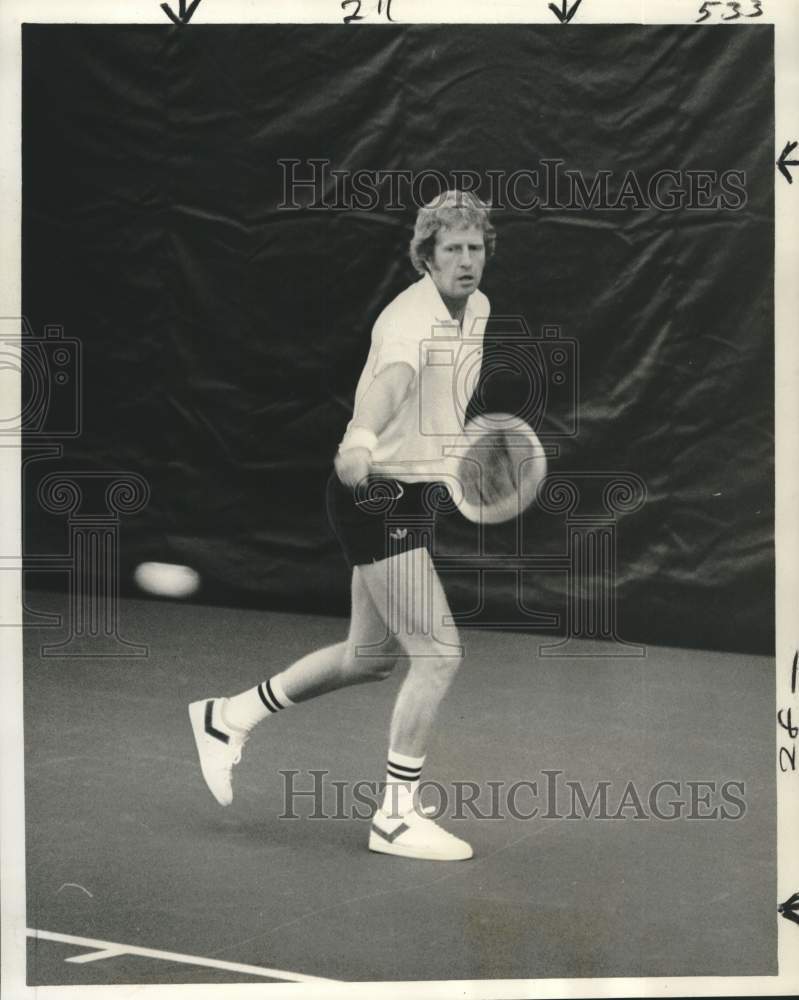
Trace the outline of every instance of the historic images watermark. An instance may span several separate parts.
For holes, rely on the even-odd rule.
[[[47,514],[66,518],[66,546],[56,551],[22,551],[21,558],[0,553],[0,570],[19,572],[28,578],[35,573],[61,574],[65,579],[67,606],[64,614],[44,614],[22,603],[27,626],[66,632],[66,638],[40,645],[41,657],[147,657],[148,646],[125,639],[120,633],[121,526],[124,518],[142,511],[150,499],[150,485],[141,473],[131,470],[93,470],[64,468],[43,472],[41,467],[64,458],[64,443],[81,436],[84,424],[83,343],[76,337],[66,336],[62,325],[48,324],[39,334],[24,317],[0,317],[0,383],[8,388],[7,399],[14,399],[12,388],[19,387],[19,405],[0,415],[0,447],[19,450],[23,494],[34,498]],[[17,628],[23,623],[11,621],[6,624]]]
[[[416,793],[417,807],[433,818],[496,820],[591,820],[724,821],[742,819],[747,811],[745,782],[732,779],[662,779],[645,786],[637,782],[602,779],[591,782],[567,778],[562,770],[545,768],[532,777],[483,781],[421,782]],[[384,802],[386,782],[363,780],[339,780],[323,769],[297,770],[281,770],[283,808],[279,819],[330,819],[337,820],[368,819]],[[391,810],[392,788],[386,809]]]
[[[276,161],[281,171],[282,195],[278,210],[351,211],[409,211],[432,203],[450,189],[473,193],[494,209],[522,212],[551,211],[741,211],[748,203],[745,171],[736,169],[662,168],[645,174],[629,169],[622,174],[606,168],[590,173],[566,167],[563,159],[545,158],[532,167],[513,170],[453,170],[446,172],[430,169],[420,171],[372,169],[347,170],[335,168],[327,158],[281,158]]]

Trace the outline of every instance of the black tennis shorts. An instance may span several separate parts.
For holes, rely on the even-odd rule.
[[[423,547],[431,551],[437,514],[453,508],[449,492],[442,482],[408,483],[382,476],[372,476],[353,490],[341,483],[334,469],[328,480],[326,494],[328,518],[350,566],[372,563],[414,548]]]

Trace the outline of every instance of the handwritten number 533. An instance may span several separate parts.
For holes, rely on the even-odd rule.
[[[725,21],[736,20],[741,17],[754,18],[762,16],[763,12],[762,5],[764,0],[749,0],[747,7],[750,13],[742,13],[743,4],[737,0],[729,0],[725,3],[720,0],[705,0],[698,11],[702,16],[694,23],[700,23],[711,18],[713,14],[711,7],[725,7],[731,9],[733,13],[725,15],[721,14],[720,19]]]

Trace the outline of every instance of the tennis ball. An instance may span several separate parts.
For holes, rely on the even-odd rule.
[[[134,580],[141,590],[154,595],[177,598],[187,597],[196,592],[200,583],[199,574],[192,568],[181,565],[157,562],[146,562],[137,566],[134,575]]]

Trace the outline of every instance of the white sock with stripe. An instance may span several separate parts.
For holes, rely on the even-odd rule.
[[[382,809],[385,814],[392,817],[403,816],[414,807],[414,800],[418,793],[421,771],[426,757],[412,757],[390,749],[388,755],[386,785]]]
[[[278,674],[253,688],[229,698],[223,707],[222,715],[226,724],[233,728],[246,732],[268,716],[294,704],[284,691],[281,679],[282,674]]]

